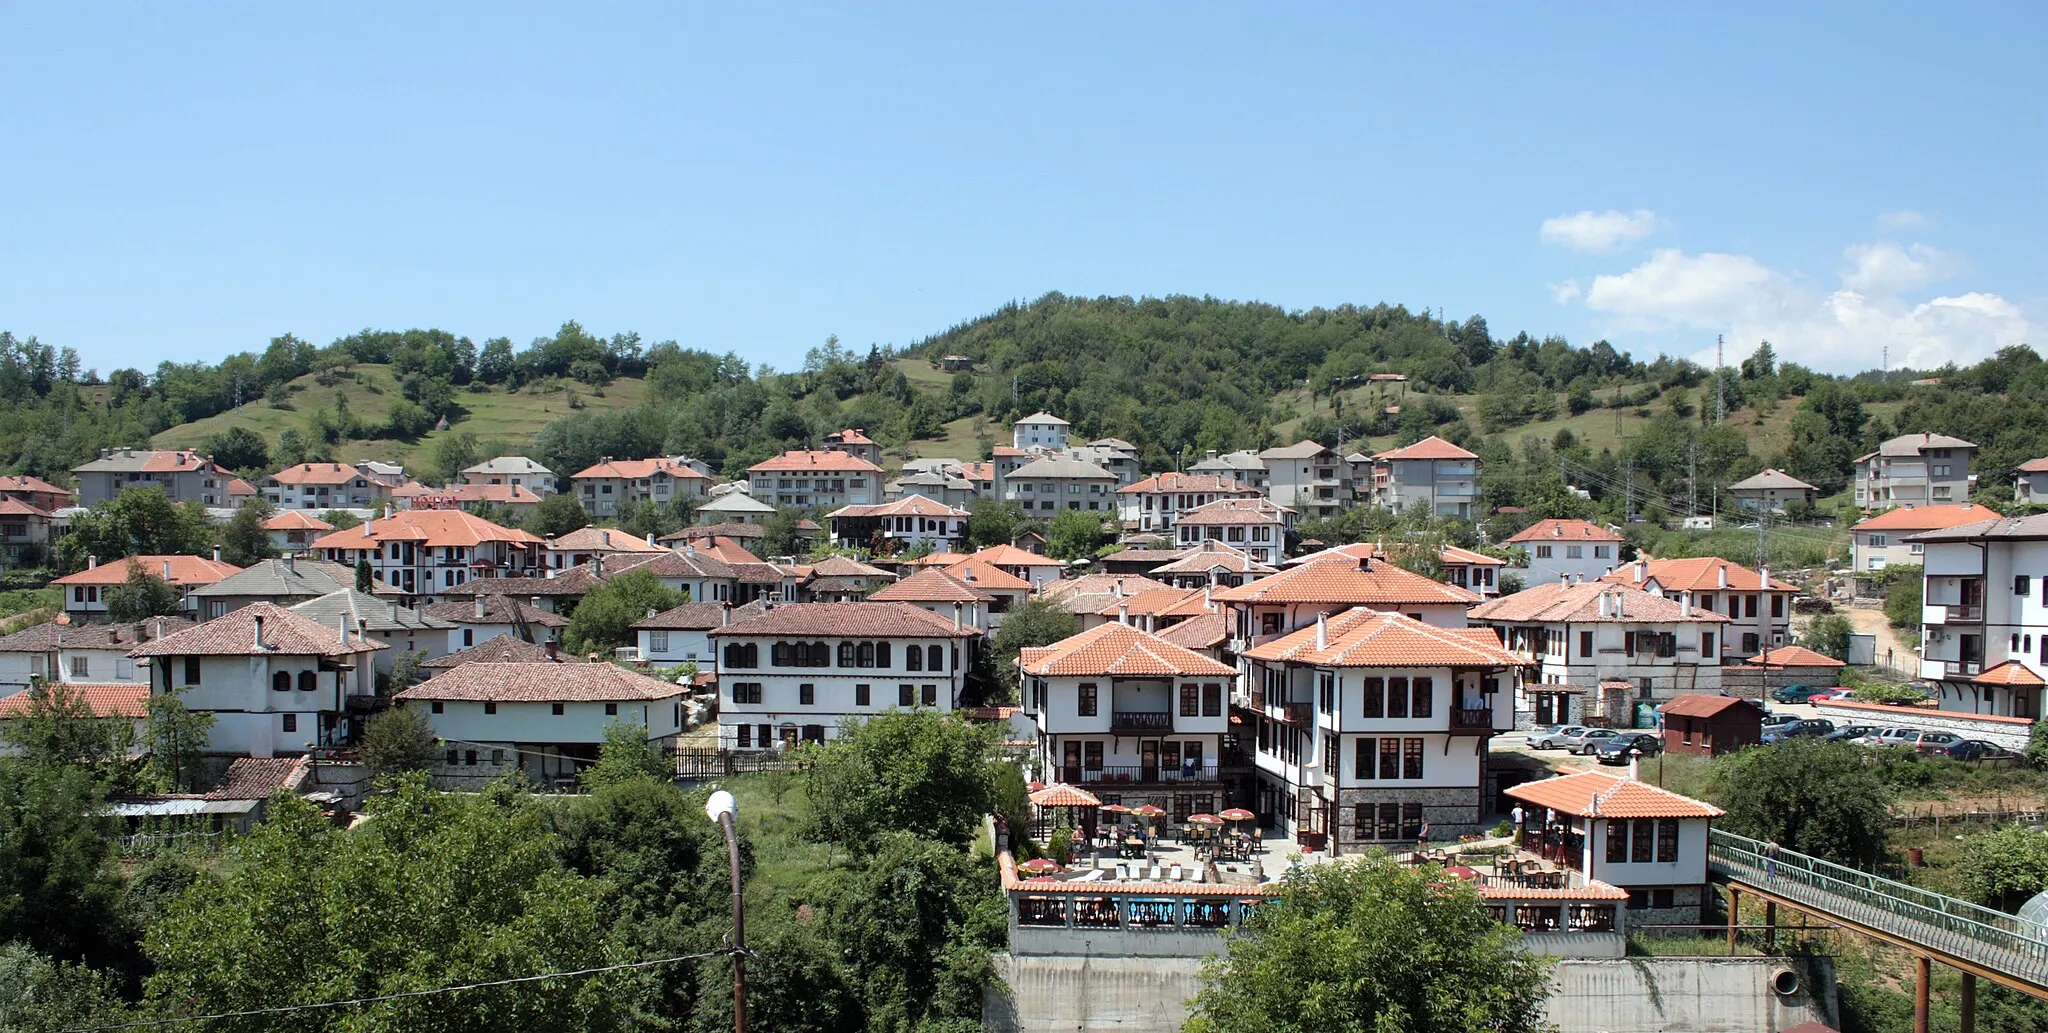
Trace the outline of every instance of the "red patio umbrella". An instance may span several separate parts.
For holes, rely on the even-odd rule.
[[[1035,874],[1046,874],[1058,871],[1062,867],[1059,863],[1048,858],[1035,858],[1024,862],[1018,866],[1021,870]]]
[[[1225,823],[1223,818],[1211,814],[1204,813],[1192,815],[1187,819],[1188,823],[1208,826],[1219,826]]]
[[[1233,822],[1253,820],[1256,816],[1253,812],[1240,808],[1231,808],[1221,812],[1220,815],[1224,820]]]
[[[1462,879],[1471,880],[1476,880],[1480,874],[1474,869],[1463,865],[1453,865],[1445,869],[1446,874]]]
[[[1131,813],[1131,808],[1121,804],[1109,804],[1101,807],[1100,810],[1111,813],[1120,814]]]

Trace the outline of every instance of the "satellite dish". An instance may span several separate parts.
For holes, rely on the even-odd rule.
[[[2048,891],[2044,891],[2028,900],[2019,910],[2016,917],[2028,926],[2031,933],[2037,937],[2048,938]]]

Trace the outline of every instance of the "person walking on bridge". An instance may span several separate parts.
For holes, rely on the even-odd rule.
[[[1777,865],[1777,861],[1781,848],[1774,840],[1767,840],[1762,849],[1762,853],[1764,860],[1766,881],[1774,879]]]

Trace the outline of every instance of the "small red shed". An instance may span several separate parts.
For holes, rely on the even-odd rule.
[[[1718,756],[1760,743],[1763,709],[1748,700],[1736,697],[1687,692],[1664,704],[1664,745],[1667,752],[1707,756]]]

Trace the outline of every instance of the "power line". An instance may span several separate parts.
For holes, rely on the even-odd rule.
[[[574,978],[617,971],[642,969],[713,957],[747,953],[731,946],[707,952],[576,970],[547,973],[474,983],[342,1000],[278,1006],[224,1013],[137,1021],[97,1026],[67,1028],[58,1033],[104,1033],[108,1031],[162,1027],[179,1024],[237,1018],[265,1016],[355,1006],[557,979]]]

